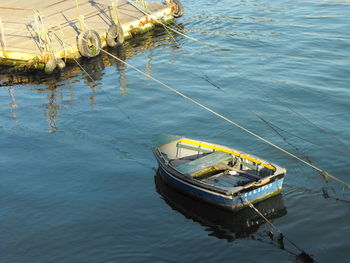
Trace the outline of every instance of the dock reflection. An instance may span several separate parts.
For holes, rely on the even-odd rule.
[[[23,68],[23,72],[9,71],[8,68],[0,67],[0,87],[4,87],[8,89],[8,93],[10,109],[9,110],[10,117],[20,123],[19,117],[16,113],[16,108],[21,106],[19,102],[16,102],[16,94],[18,89],[28,88],[31,93],[43,94],[47,102],[45,106],[46,116],[50,133],[54,133],[59,130],[57,118],[59,117],[63,99],[66,106],[70,106],[77,105],[75,94],[79,94],[81,86],[79,83],[83,83],[89,90],[89,95],[84,98],[89,101],[91,109],[95,111],[97,96],[108,96],[108,93],[103,91],[102,81],[107,71],[109,75],[108,78],[112,76],[118,80],[114,82],[116,93],[123,97],[128,96],[128,87],[129,83],[127,71],[127,65],[113,58],[105,53],[101,52],[101,54],[93,58],[88,59],[84,58],[74,61],[67,62],[67,67],[61,71],[57,71],[50,75],[38,72],[28,72]],[[123,46],[118,48],[109,48],[108,52],[125,61],[136,55],[144,54],[146,59],[145,68],[139,68],[152,77],[152,69],[154,48],[175,49],[179,48],[176,38],[182,37],[174,33],[170,33],[163,28],[159,26],[152,30],[141,35],[138,35],[125,42]],[[107,67],[114,68],[116,74],[112,75],[110,70],[106,71]],[[175,27],[183,27],[179,23]]]
[[[252,208],[245,208],[236,212],[227,211],[194,199],[179,192],[166,184],[157,171],[157,172],[154,178],[157,192],[161,195],[164,201],[174,210],[178,211],[186,217],[205,226],[205,230],[209,232],[208,236],[214,236],[220,239],[225,239],[230,242],[232,242],[237,239],[247,237],[255,233],[265,222]],[[254,205],[263,215],[269,219],[273,219],[281,217],[288,214],[281,195],[278,195]]]
[[[0,67],[0,86],[2,87],[18,85],[32,85],[45,84],[49,85],[53,82],[67,81],[78,77],[82,77],[88,82],[101,80],[104,74],[103,70],[107,67],[115,66],[117,72],[124,73],[126,69],[126,65],[103,52],[102,52],[97,56],[89,59],[83,58],[78,59],[76,63],[74,60],[67,61],[67,67],[61,71],[56,71],[52,74],[48,75],[42,72],[28,70],[24,67],[23,67],[17,71],[3,66]],[[122,47],[114,48],[108,48],[107,51],[125,61],[136,55],[145,54],[146,64],[144,71],[151,76],[151,72],[153,60],[153,49],[157,48],[175,50],[179,48],[179,41],[183,37],[160,26],[156,26],[153,30],[144,33],[127,40]],[[184,25],[175,23],[169,26],[182,29]]]

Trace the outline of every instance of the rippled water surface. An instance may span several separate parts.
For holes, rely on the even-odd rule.
[[[80,61],[84,71],[76,65],[71,65],[62,73],[52,76],[34,76],[1,74],[0,105],[0,262],[243,262],[295,262],[300,252],[286,241],[284,250],[277,241],[275,231],[273,241],[267,233],[272,229],[250,210],[235,214],[214,210],[168,189],[155,177],[157,165],[150,149],[150,135],[157,133],[172,133],[231,146],[257,155],[286,167],[288,171],[282,196],[261,204],[260,208],[286,236],[318,262],[349,262],[350,232],[350,191],[333,180],[326,182],[319,173],[182,98],[115,59],[103,54],[88,61]],[[110,51],[147,74],[173,87],[316,166],[349,183],[350,151],[350,2],[345,0],[275,1],[231,1],[183,0],[186,12],[174,25],[201,43],[160,28],[128,41],[123,49]]]

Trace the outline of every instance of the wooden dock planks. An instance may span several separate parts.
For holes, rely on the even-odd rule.
[[[105,39],[107,30],[117,19],[112,7],[112,0],[45,0],[9,0],[0,2],[0,16],[2,23],[2,29],[4,33],[0,35],[1,42],[0,51],[0,59],[6,59],[28,61],[35,59],[46,62],[53,52],[55,57],[68,59],[80,57],[77,47],[77,36],[83,30],[92,29],[98,32],[101,38],[102,46],[106,46]],[[147,10],[150,15],[145,14],[128,2],[117,0],[118,17],[125,36],[129,36],[135,31],[151,27],[156,23],[158,19],[165,20],[173,19],[172,15],[174,8],[170,5],[158,2],[146,2]],[[79,21],[80,16],[83,16],[83,25]],[[142,6],[139,0],[138,4]]]

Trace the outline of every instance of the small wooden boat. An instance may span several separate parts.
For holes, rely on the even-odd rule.
[[[161,195],[163,200],[174,210],[182,214],[187,218],[199,223],[204,226],[205,230],[209,232],[209,236],[213,236],[221,239],[225,239],[231,242],[238,238],[245,238],[252,234],[257,232],[262,225],[267,222],[254,210],[249,207],[247,207],[238,211],[230,211],[221,209],[217,206],[213,206],[204,202],[199,201],[184,194],[165,183],[165,182],[160,175],[158,170],[154,178],[157,192]],[[284,205],[282,195],[279,194],[258,203],[254,205],[268,220],[279,218],[287,214],[287,210]]]
[[[245,153],[235,149],[220,145],[186,138],[173,135],[156,135],[152,137],[153,147],[153,152],[159,165],[159,173],[166,183],[189,195],[201,200],[226,209],[233,210],[237,210],[242,208],[250,203],[255,203],[275,195],[281,192],[284,177],[286,173],[286,169],[250,154]]]

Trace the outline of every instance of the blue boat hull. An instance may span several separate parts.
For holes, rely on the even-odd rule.
[[[248,203],[255,203],[280,193],[282,189],[283,177],[254,189],[247,189],[245,193],[241,193],[238,195],[225,195],[208,189],[202,188],[198,186],[185,181],[172,174],[160,164],[159,169],[159,173],[166,183],[170,185],[184,193],[192,196],[195,198],[220,207],[231,210],[237,210],[242,208],[248,205]]]

